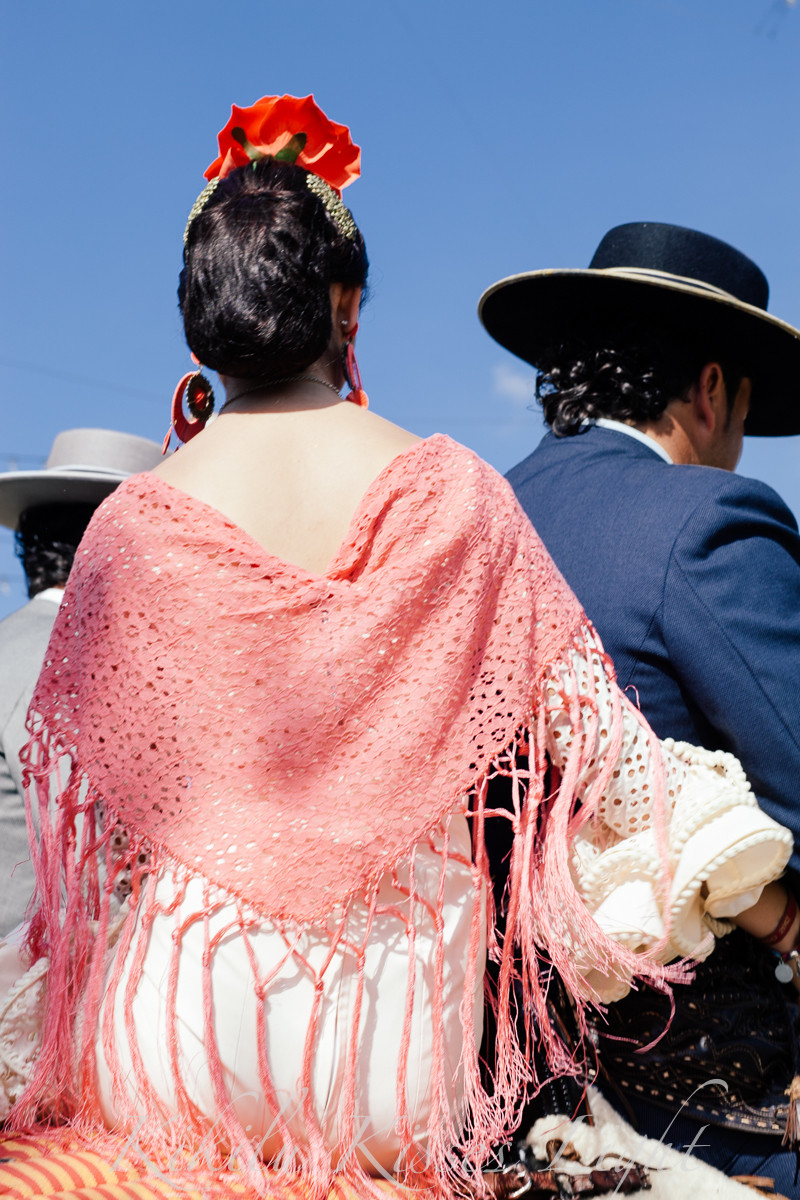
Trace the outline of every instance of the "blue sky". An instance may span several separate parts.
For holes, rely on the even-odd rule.
[[[311,0],[26,0],[0,0],[0,99],[7,166],[2,191],[2,279],[0,469],[39,463],[59,429],[91,424],[162,438],[174,384],[189,365],[174,299],[183,227],[232,102],[245,106],[266,93],[313,94],[331,117],[349,125],[363,149],[363,176],[345,196],[365,234],[372,262],[371,299],[363,314],[358,357],[374,409],[421,434],[447,431],[504,471],[531,450],[542,433],[540,414],[530,410],[534,373],[489,340],[474,315],[480,292],[502,275],[543,266],[586,266],[605,229],[629,220],[662,220],[692,226],[728,240],[758,261],[771,281],[770,311],[800,326],[800,241],[797,115],[800,110],[800,10],[785,0],[495,0],[491,6],[466,0],[353,0],[345,6]],[[800,512],[799,439],[750,440],[740,469],[772,484]],[[7,531],[0,531],[0,616],[23,602],[22,576]]]

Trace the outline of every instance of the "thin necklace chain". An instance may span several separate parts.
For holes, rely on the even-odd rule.
[[[229,398],[219,411],[221,412],[232,403],[248,395],[274,388],[284,384],[306,381],[318,384],[327,388],[335,393],[337,397],[341,399],[340,389],[328,381],[311,374],[301,374],[282,378],[253,386],[238,393],[234,396]],[[277,396],[273,402],[278,399]]]

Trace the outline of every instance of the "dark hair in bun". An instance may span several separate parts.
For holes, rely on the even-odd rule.
[[[302,372],[323,353],[331,337],[330,284],[365,285],[369,265],[361,233],[348,240],[328,214],[321,199],[306,187],[307,171],[294,165],[268,159],[233,170],[217,187],[203,209],[189,224],[178,294],[188,345],[201,363],[225,375],[242,378],[277,379]]]
[[[661,323],[656,330],[632,322],[605,332],[599,327],[593,337],[577,338],[545,350],[537,359],[536,395],[543,407],[545,419],[558,437],[579,434],[587,422],[603,417],[636,424],[659,420],[671,400],[688,400],[690,386],[698,380],[705,363],[716,362],[722,367],[730,415],[746,368],[741,365],[737,351],[727,344],[720,346],[713,336],[702,330],[695,334]]]

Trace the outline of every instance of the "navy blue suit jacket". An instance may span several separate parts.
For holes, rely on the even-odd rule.
[[[591,425],[578,435],[559,439],[548,433],[534,452],[507,474],[518,499],[598,631],[615,664],[620,686],[636,699],[657,734],[730,751],[741,760],[763,809],[795,833],[795,852],[790,865],[800,873],[800,538],[794,517],[775,491],[762,483],[713,468],[669,464],[647,446],[620,432]]]

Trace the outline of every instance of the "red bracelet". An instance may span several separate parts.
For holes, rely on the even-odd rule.
[[[794,895],[790,892],[787,896],[787,902],[782,916],[778,924],[770,935],[759,939],[765,946],[770,947],[774,946],[788,934],[797,915],[798,907]]]

